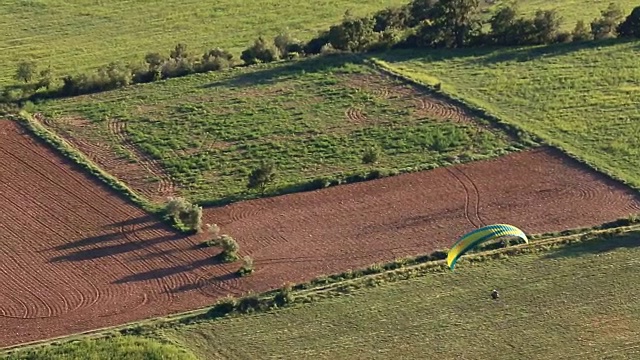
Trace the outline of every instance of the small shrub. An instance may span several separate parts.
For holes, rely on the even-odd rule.
[[[274,299],[275,304],[279,307],[283,307],[294,302],[295,298],[292,292],[292,285],[290,284],[286,284],[283,288],[279,289],[277,293],[275,294]]]
[[[593,38],[589,29],[585,24],[583,20],[581,20],[577,22],[575,27],[572,32],[572,39],[574,42],[587,41],[592,39]]]
[[[249,174],[248,178],[247,189],[259,189],[263,196],[267,185],[273,181],[275,177],[275,167],[273,163],[269,162],[263,162],[259,167],[255,169]]]
[[[243,264],[237,272],[239,276],[243,277],[252,274],[254,270],[254,262],[252,258],[246,255],[243,259]]]
[[[251,294],[239,300],[236,307],[239,312],[244,313],[249,313],[261,309],[261,302],[257,294]]]
[[[241,57],[245,64],[250,65],[260,63],[266,63],[278,60],[278,49],[274,45],[270,44],[261,36],[257,39],[256,39],[253,45],[242,52]]]
[[[217,317],[226,315],[232,312],[236,309],[237,302],[234,298],[230,297],[225,297],[227,298],[222,299],[213,306],[207,313],[208,316],[213,317]]]
[[[239,246],[235,240],[231,236],[227,235],[223,235],[219,237],[218,244],[222,247],[223,251],[217,256],[224,262],[230,262],[237,261],[238,257],[237,253],[239,249]]]
[[[220,234],[220,227],[216,224],[206,224],[205,227],[205,232],[210,235],[211,235],[213,239],[215,239],[219,238]]]
[[[186,227],[186,229],[201,232],[202,222],[202,207],[192,204],[185,199],[180,197],[170,197],[165,206],[165,215],[172,219],[178,227]]]
[[[380,155],[380,151],[378,148],[374,147],[369,147],[371,148],[366,149],[362,157],[362,163],[366,164],[370,164],[377,163],[379,159]]]

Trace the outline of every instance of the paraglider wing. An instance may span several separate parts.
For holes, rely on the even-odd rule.
[[[528,240],[523,231],[511,225],[505,224],[495,224],[483,227],[470,232],[461,237],[451,248],[448,253],[447,264],[452,271],[459,257],[476,246],[484,242],[497,238],[505,236],[513,236],[521,238],[528,244]]]

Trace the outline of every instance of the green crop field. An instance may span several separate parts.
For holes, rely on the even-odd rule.
[[[640,303],[636,300],[640,285],[635,279],[639,276],[640,233],[633,233],[625,236],[547,251],[472,264],[466,262],[452,273],[432,274],[371,288],[358,289],[349,294],[266,313],[218,320],[166,331],[165,335],[184,344],[202,359],[273,359],[277,358],[352,359],[422,358],[445,359],[619,359],[640,356],[640,345],[636,332],[640,325]],[[502,293],[499,301],[493,301],[488,294],[495,287]]]
[[[240,195],[246,191],[246,177],[263,160],[275,161],[277,176],[274,187],[284,187],[321,177],[329,177],[374,169],[397,169],[426,164],[440,165],[453,156],[484,157],[502,154],[515,144],[499,131],[482,129],[471,121],[455,121],[457,114],[449,114],[451,119],[438,119],[437,110],[419,110],[421,96],[416,89],[381,76],[365,65],[343,63],[343,57],[333,59],[311,59],[301,62],[197,75],[88,96],[81,96],[44,104],[39,108],[55,119],[72,116],[86,118],[95,123],[92,127],[67,127],[60,121],[59,131],[75,131],[94,142],[113,143],[108,118],[116,118],[127,124],[127,137],[141,149],[160,161],[170,176],[182,190],[182,195],[197,200],[211,200]],[[377,164],[363,164],[362,157],[368,147],[380,147],[381,154]]]
[[[562,147],[566,150],[640,187],[640,176],[637,170],[640,166],[640,108],[637,103],[640,89],[640,42],[605,41],[592,44],[574,44],[543,47],[496,50],[466,50],[423,53],[422,55],[396,53],[385,56],[385,60],[394,68],[411,77],[442,81],[444,89],[470,102],[488,109],[501,118]]]
[[[208,1],[192,0],[171,1],[149,0],[115,1],[97,0],[5,0],[0,3],[0,26],[3,30],[0,36],[0,63],[4,64],[0,72],[0,84],[10,80],[16,63],[23,59],[34,59],[42,67],[50,66],[60,74],[75,73],[105,65],[112,61],[140,61],[147,52],[156,52],[168,53],[179,42],[186,43],[192,52],[201,53],[210,48],[221,47],[231,51],[237,55],[260,35],[271,38],[288,28],[292,34],[302,39],[312,38],[317,32],[341,20],[344,13],[349,10],[356,15],[365,15],[391,5],[404,4],[404,0],[329,1],[269,0],[246,2],[231,0]]]

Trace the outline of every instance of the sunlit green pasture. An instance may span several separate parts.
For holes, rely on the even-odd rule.
[[[183,0],[179,1],[143,0],[120,1],[92,0],[2,0],[0,4],[0,40],[0,61],[3,65],[0,71],[0,84],[10,80],[16,64],[20,59],[34,59],[43,67],[50,65],[59,73],[74,73],[97,67],[116,60],[140,61],[147,52],[162,52],[167,54],[179,42],[185,42],[191,51],[198,53],[217,46],[227,49],[238,55],[260,35],[270,38],[288,28],[292,34],[302,39],[311,38],[319,31],[340,20],[347,9],[357,15],[369,14],[390,5],[404,4],[404,0],[316,1],[301,1],[297,0],[275,1],[271,0],[253,1],[221,0],[217,1]]]
[[[148,339],[127,336],[125,337],[119,336],[114,338],[104,339],[84,339],[74,342],[48,346],[27,350],[20,350],[8,355],[0,355],[0,359],[9,360],[117,360],[197,360],[195,356],[187,351],[168,344],[164,344]]]
[[[597,166],[627,180],[636,186],[640,186],[640,105],[640,42],[607,41],[590,44],[574,44],[532,48],[493,50],[470,50],[404,54],[389,54],[384,57],[392,67],[412,77],[429,81],[440,80],[446,90],[477,105],[484,107],[505,120],[541,137],[591,162]]]
[[[419,100],[423,95],[410,86],[381,76],[366,66],[347,63],[343,56],[330,59],[310,59],[303,62],[238,69],[231,71],[197,75],[96,94],[43,103],[38,108],[56,120],[71,116],[87,118],[94,123],[88,127],[70,127],[61,123],[58,130],[77,131],[79,136],[94,142],[115,143],[109,132],[109,119],[118,119],[126,124],[126,136],[146,153],[157,159],[182,190],[183,195],[199,200],[209,200],[242,195],[246,190],[247,175],[264,160],[275,162],[277,175],[272,188],[290,186],[321,177],[336,177],[378,169],[400,169],[428,164],[441,165],[457,156],[472,158],[500,155],[514,145],[503,133],[482,128],[473,122],[454,122],[419,109]],[[377,164],[364,164],[362,158],[367,148],[379,148],[380,154]]]
[[[179,1],[140,0],[125,1],[84,0],[5,0],[0,3],[0,49],[0,63],[4,64],[0,71],[0,84],[9,82],[19,60],[34,60],[43,68],[50,65],[58,74],[77,73],[116,61],[140,61],[147,52],[169,52],[179,41],[188,44],[190,52],[199,53],[217,46],[230,50],[237,55],[260,35],[270,38],[287,29],[299,39],[308,40],[320,30],[340,21],[346,10],[355,15],[368,15],[386,7],[406,4],[409,0],[311,1],[296,0],[278,1],[267,0],[248,2],[233,0],[224,0],[213,2],[191,0]],[[572,28],[578,19],[591,20],[608,4],[610,0],[593,0],[586,4],[577,0],[554,2],[546,0],[520,0],[519,5],[521,14],[531,15],[536,9],[557,9],[565,20],[565,28]],[[627,13],[637,3],[630,0],[617,1]],[[481,1],[483,8],[488,5]]]
[[[427,275],[370,288],[357,289],[348,294],[261,314],[223,319],[165,330],[164,335],[185,345],[202,359],[281,359],[285,358],[344,359],[386,359],[390,358],[433,359],[626,359],[640,357],[640,339],[636,330],[640,327],[640,303],[636,300],[640,285],[635,280],[640,274],[638,264],[640,237],[636,234],[544,252],[476,263],[465,263],[453,272]],[[493,288],[500,290],[500,299],[494,302],[489,295]]]

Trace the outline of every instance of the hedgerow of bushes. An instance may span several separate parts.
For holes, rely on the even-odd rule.
[[[615,37],[628,38],[640,38],[640,6],[635,7],[626,17],[620,7],[612,3],[590,22],[578,21],[571,32],[561,31],[562,17],[554,10],[538,10],[531,18],[519,17],[516,5],[501,6],[486,22],[480,19],[479,0],[415,0],[403,6],[386,8],[370,16],[354,17],[347,14],[341,23],[332,26],[304,44],[284,32],[270,41],[261,36],[236,59],[226,50],[215,48],[198,55],[190,53],[184,43],[180,43],[168,54],[148,53],[140,64],[126,64],[114,62],[100,68],[96,72],[74,75],[65,75],[57,79],[50,68],[39,70],[33,61],[20,61],[14,77],[19,83],[5,88],[0,96],[0,100],[5,102],[71,96],[109,90],[137,83],[145,83],[197,73],[221,70],[226,68],[332,52],[369,52],[400,48],[453,48],[487,46],[508,46],[537,45],[606,39]],[[483,31],[483,25],[488,25],[489,31]]]

